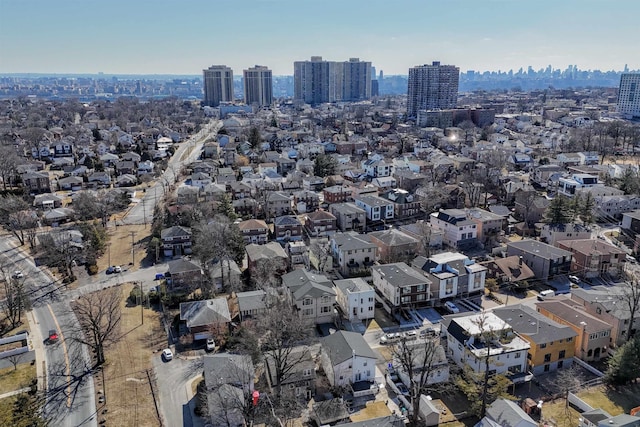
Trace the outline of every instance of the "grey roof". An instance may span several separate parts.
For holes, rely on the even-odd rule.
[[[536,307],[546,310],[569,324],[579,327],[582,326],[586,333],[594,333],[604,331],[611,331],[612,327],[606,323],[591,315],[585,312],[579,304],[566,298],[558,297],[536,303]]]
[[[236,295],[240,312],[252,310],[261,310],[265,308],[265,302],[266,292],[263,290],[255,290],[257,291],[238,292]]]
[[[387,199],[377,196],[365,195],[361,195],[354,198],[357,201],[359,201],[368,206],[386,206],[391,205],[394,203]]]
[[[374,237],[382,242],[386,245],[393,246],[401,245],[418,244],[418,240],[394,228],[392,229],[368,233],[368,235]]]
[[[562,257],[568,257],[573,256],[571,252],[556,247],[533,239],[528,239],[524,240],[508,242],[507,247],[508,249],[512,247],[520,250],[540,257],[548,259]]]
[[[291,364],[291,368],[282,380],[282,384],[286,384],[293,383],[304,380],[315,380],[315,362],[308,347],[296,347],[291,350],[287,359]],[[269,383],[273,386],[277,386],[276,370],[274,364],[274,359],[270,353],[265,353],[265,363],[267,370]],[[307,370],[311,371],[310,375],[304,377],[304,371]]]
[[[430,280],[422,273],[403,262],[388,264],[372,266],[372,270],[378,271],[392,286],[409,286],[430,283]]]
[[[593,409],[593,410],[581,413],[581,417],[582,417],[594,424],[597,425],[600,421],[605,420],[612,416],[603,409]]]
[[[306,297],[316,298],[325,295],[330,295],[335,296],[336,294],[331,282],[326,276],[309,272],[305,270],[299,269],[286,274],[282,276],[282,283],[289,289],[293,296],[294,300],[298,301]]]
[[[180,305],[180,319],[185,322],[189,328],[214,324],[227,323],[231,321],[231,319],[226,298],[221,297],[219,298],[182,303]]]
[[[515,402],[500,398],[495,401],[487,410],[487,417],[499,424],[502,427],[524,427],[526,426],[537,427],[537,423],[518,406]]]
[[[614,416],[605,420],[600,421],[598,424],[599,427],[640,427],[640,417],[630,415],[626,414],[619,414],[621,415]]]
[[[335,241],[336,245],[339,249],[343,251],[359,249],[376,248],[378,247],[370,241],[370,236],[363,234],[362,235],[354,232],[348,232],[346,233],[336,233],[332,236],[332,240]]]
[[[281,216],[276,218],[274,222],[275,226],[297,226],[301,225],[301,223],[298,219],[297,217],[290,215],[284,215],[286,216]]]
[[[364,210],[353,203],[347,202],[343,203],[338,203],[329,205],[332,212],[337,212],[341,214],[364,214],[365,212]]]
[[[204,380],[208,388],[213,388],[225,384],[240,385],[248,384],[253,380],[254,372],[254,368],[250,356],[244,355],[220,353],[221,354],[205,355],[203,358]]]
[[[276,258],[287,259],[289,258],[280,244],[276,242],[271,242],[263,245],[251,244],[247,245],[245,249],[250,260],[255,261],[262,259],[267,259],[267,260]]]
[[[188,260],[181,258],[169,261],[168,266],[169,272],[172,274],[196,271],[201,271],[201,267],[198,265]]]
[[[336,280],[333,282],[336,288],[340,289],[341,293],[345,295],[349,293],[367,291],[373,289],[368,283],[361,278],[352,278],[350,279]]]
[[[355,356],[367,358],[376,359],[376,355],[364,339],[359,333],[342,330],[321,339],[323,349],[328,355],[333,367]]]
[[[578,336],[576,332],[568,326],[564,326],[540,314],[528,306],[520,304],[516,305],[494,309],[493,313],[511,326],[516,332],[529,338],[536,344],[551,342]]]
[[[621,297],[623,293],[622,285],[618,285],[611,287],[595,287],[589,290],[581,288],[573,289],[571,293],[577,297],[587,302],[600,304],[607,313],[619,319],[630,319],[630,312],[628,306]],[[636,312],[636,318],[640,317],[640,312]]]
[[[191,236],[191,231],[188,227],[178,226],[171,226],[173,227],[166,228],[161,231],[161,239],[171,238],[178,237]]]
[[[390,415],[372,419],[354,422],[348,423],[353,427],[404,427],[404,420],[400,416],[396,414]]]

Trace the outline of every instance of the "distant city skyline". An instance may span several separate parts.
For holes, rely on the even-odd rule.
[[[332,62],[354,57],[369,61],[386,75],[407,75],[409,68],[435,61],[458,66],[461,71],[516,71],[522,67],[565,69],[569,65],[577,65],[580,69],[623,70],[626,63],[631,70],[640,70],[640,51],[635,44],[640,37],[637,26],[640,4],[637,0],[541,0],[534,2],[511,0],[401,0],[394,2],[375,0],[364,1],[258,0],[243,2],[195,0],[181,3],[165,0],[150,2],[113,0],[109,2],[95,2],[27,0],[21,1],[0,0],[0,73],[117,74],[171,74],[196,75],[212,64],[226,64],[239,76],[243,70],[258,64],[268,66],[275,75],[293,75],[294,62],[318,55]]]

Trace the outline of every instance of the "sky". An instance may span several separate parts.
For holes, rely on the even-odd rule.
[[[355,56],[369,62],[387,75],[407,74],[410,67],[435,61],[458,66],[461,70],[492,71],[525,68],[530,65],[536,70],[548,66],[564,69],[571,64],[581,69],[622,70],[627,63],[630,69],[640,69],[640,0],[262,0],[0,0],[0,73],[199,74],[211,65],[228,65],[238,76],[245,69],[257,64],[270,67],[275,75],[293,75],[293,62],[319,55],[328,60],[343,61]]]

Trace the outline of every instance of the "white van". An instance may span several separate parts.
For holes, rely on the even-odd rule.
[[[546,298],[554,297],[555,296],[555,292],[552,290],[544,290],[540,292],[537,298],[538,300],[542,301]]]

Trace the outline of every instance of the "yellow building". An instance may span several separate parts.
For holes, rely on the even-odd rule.
[[[536,375],[559,369],[570,367],[575,351],[575,341],[578,334],[570,327],[562,325],[546,317],[527,306],[520,304],[492,310],[495,314],[508,324],[524,339],[531,345],[528,354],[528,361],[529,371]]]

